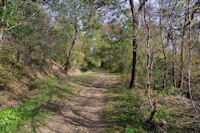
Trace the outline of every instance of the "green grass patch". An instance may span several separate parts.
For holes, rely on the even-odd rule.
[[[143,92],[139,90],[136,91],[132,90],[127,90],[118,88],[118,90],[111,88],[111,90],[109,100],[110,104],[112,101],[112,105],[107,106],[106,110],[107,114],[107,121],[110,123],[112,123],[112,127],[107,131],[111,133],[116,131],[128,133],[139,133],[139,132],[143,133],[147,132],[143,129],[144,124],[146,126],[148,126],[145,122],[146,119],[144,113],[141,109],[142,106],[145,100],[146,100]],[[145,108],[142,110],[147,110],[150,108]]]
[[[145,89],[137,89],[127,90],[125,86],[121,79],[119,78],[119,82],[111,87],[108,96],[108,101],[106,109],[106,118],[108,123],[111,123],[111,127],[108,130],[109,133],[119,132],[124,133],[135,133],[156,132],[160,132],[145,121],[149,118],[152,111],[148,103],[148,99],[147,94]],[[151,97],[153,102],[157,100],[157,104],[156,112],[153,118],[153,122],[161,124],[168,132],[194,132],[199,130],[198,123],[193,123],[183,124],[181,123],[186,123],[189,121],[195,121],[194,117],[189,116],[180,114],[180,112],[187,114],[190,114],[192,110],[192,106],[187,106],[188,99],[185,99],[184,97],[172,95],[172,93],[160,92],[161,91],[152,90],[152,95]]]
[[[41,126],[46,124],[46,120],[47,122],[59,109],[62,105],[63,102],[69,99],[74,95],[78,93],[78,92],[81,88],[80,85],[70,82],[65,84],[66,80],[67,79],[63,79],[52,78],[48,79],[42,79],[34,80],[30,85],[36,87],[33,89],[37,89],[38,93],[36,97],[32,99],[31,99],[17,108],[8,109],[8,108],[1,111],[0,112],[0,129],[1,133],[10,133],[21,132],[19,133],[26,132],[36,132],[37,127]]]
[[[84,86],[88,86],[92,85],[92,83],[96,80],[98,80],[96,75],[99,73],[96,72],[80,72],[80,73],[74,76],[71,76],[71,80],[74,80],[76,84],[78,84]]]

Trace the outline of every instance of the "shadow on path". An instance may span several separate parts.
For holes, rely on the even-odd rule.
[[[79,93],[79,95],[73,98],[69,101],[64,104],[64,106],[59,109],[57,114],[53,119],[52,121],[48,123],[46,127],[42,127],[37,130],[37,132],[46,133],[103,133],[108,126],[105,121],[104,118],[104,110],[106,103],[106,94],[108,90],[108,88],[107,84],[109,83],[109,79],[108,75],[104,73],[105,74],[99,74],[96,79],[91,86],[85,85],[81,83],[78,83],[86,88]]]

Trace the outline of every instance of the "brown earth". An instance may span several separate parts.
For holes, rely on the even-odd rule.
[[[85,89],[84,89],[76,96],[69,101],[65,102],[63,107],[59,110],[57,115],[44,127],[40,127],[37,131],[39,133],[104,133],[108,125],[105,120],[104,117],[104,109],[106,105],[106,97],[109,87],[112,83],[108,74],[103,73],[98,75],[97,74],[97,79],[90,85],[85,85]]]

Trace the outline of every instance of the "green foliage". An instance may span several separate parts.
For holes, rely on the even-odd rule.
[[[166,88],[166,90],[164,90],[166,94],[170,95],[174,95],[177,90],[178,89],[173,86],[170,87]]]
[[[24,111],[17,109],[5,109],[5,110],[0,112],[0,121],[1,125],[0,126],[0,130],[3,132],[12,132],[16,130],[17,130],[18,127],[16,126],[18,125],[21,120],[22,122],[21,118],[17,117],[17,115],[19,115]]]
[[[169,118],[170,112],[171,111],[166,108],[168,107],[163,107],[159,108],[159,111],[155,113],[155,116],[153,118],[153,120],[154,122],[158,122],[166,124],[166,118]]]
[[[123,27],[118,23],[114,23],[116,24],[109,25],[101,28],[99,32],[100,36],[99,39],[97,36],[97,38],[94,49],[94,53],[95,57],[100,59],[101,61],[101,67],[107,69],[112,71],[110,72],[122,72],[120,73],[130,72],[131,68],[131,45],[129,45],[130,41],[125,37],[126,35],[126,30],[128,29],[123,29]]]

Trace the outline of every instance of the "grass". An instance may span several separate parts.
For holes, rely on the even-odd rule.
[[[139,91],[141,90],[136,91],[130,90],[126,90],[120,87],[120,84],[116,84],[118,85],[112,87],[109,93],[108,104],[106,111],[107,113],[106,118],[109,123],[112,123],[111,127],[108,130],[109,133],[117,132],[128,133],[143,133],[147,132],[143,129],[143,125],[145,124],[145,117],[142,111],[141,112],[141,107],[143,103],[145,100],[143,92]],[[150,108],[145,108],[145,110],[148,110]]]
[[[106,118],[108,123],[111,123],[111,127],[108,129],[108,133],[120,132],[123,133],[136,133],[155,132],[159,132],[145,121],[149,118],[152,110],[148,104],[148,98],[145,89],[129,90],[124,88],[126,88],[120,77],[118,80],[119,82],[112,86],[108,94],[108,101],[106,109]],[[153,118],[153,122],[161,124],[163,128],[167,130],[167,132],[194,132],[199,130],[198,123],[194,124],[192,123],[181,125],[181,123],[186,123],[195,119],[190,116],[180,114],[180,112],[187,114],[191,113],[192,107],[185,104],[186,102],[183,96],[179,98],[174,95],[169,94],[165,92],[155,91],[157,90],[152,90],[152,101],[157,101],[157,105],[156,112]]]
[[[50,118],[61,108],[64,101],[68,100],[73,96],[77,94],[83,86],[73,82],[70,82],[66,79],[53,78],[50,78],[46,79],[39,79],[32,81],[31,85],[33,88],[31,89],[37,89],[37,95],[33,98],[22,104],[20,107],[16,108],[8,108],[1,111],[0,112],[0,129],[1,133],[14,133],[18,132],[23,133],[29,133],[36,132],[36,129],[41,126],[45,125]],[[81,74],[80,75],[73,77],[71,77],[75,80],[82,80],[84,76],[85,75]]]
[[[30,86],[38,92],[36,97],[31,99],[17,108],[7,109],[0,111],[0,129],[1,133],[18,133],[29,133],[36,132],[37,128],[46,124],[59,110],[62,106],[65,101],[70,99],[71,97],[75,95],[82,89],[91,85],[96,80],[96,74],[99,72],[88,72],[86,73],[81,73],[77,75],[71,76],[70,75],[69,79],[63,78],[57,78],[39,79],[33,80]],[[127,133],[137,133],[154,132],[158,132],[148,124],[146,122],[150,115],[151,111],[150,107],[148,105],[146,92],[144,89],[130,90],[125,89],[124,84],[122,79],[118,76],[113,75],[113,78],[117,78],[119,82],[112,86],[109,91],[108,96],[108,101],[106,109],[106,118],[108,123],[111,123],[111,127],[108,129],[108,133],[118,132]],[[152,101],[158,100],[156,112],[154,116],[153,121],[163,125],[163,128],[167,129],[168,132],[192,132],[198,130],[198,125],[190,124],[181,125],[180,123],[194,120],[190,116],[178,114],[181,111],[186,114],[191,112],[191,108],[185,104],[184,98],[178,98],[170,93],[170,95],[164,92],[159,92],[154,90],[152,93]]]

